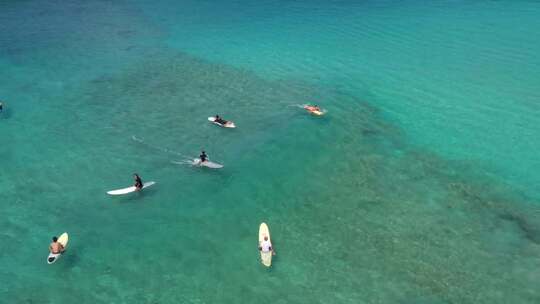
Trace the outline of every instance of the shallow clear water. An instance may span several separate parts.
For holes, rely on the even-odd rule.
[[[540,253],[539,160],[539,94],[535,89],[540,80],[539,4],[531,1],[444,1],[429,5],[420,2],[286,1],[235,1],[105,2],[53,1],[45,7],[36,1],[4,1],[0,3],[0,97],[8,105],[1,115],[0,181],[2,217],[0,239],[11,247],[9,254],[0,255],[0,295],[14,303],[249,303],[266,298],[281,303],[537,303],[539,299]],[[270,270],[260,266],[256,245],[259,222],[268,222],[278,254]],[[140,194],[118,198],[106,196],[105,191],[130,185],[133,171],[158,184]],[[54,266],[45,263],[49,238],[64,231],[70,232],[69,252]],[[172,162],[195,156],[203,148],[226,168],[220,171],[201,170]],[[237,123],[237,130],[224,130],[208,123],[205,118],[217,112]],[[325,117],[310,117],[294,105],[315,101],[329,111]]]

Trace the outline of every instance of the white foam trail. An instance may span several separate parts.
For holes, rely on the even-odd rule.
[[[177,151],[173,150],[167,148],[154,145],[146,143],[143,139],[139,138],[138,138],[134,135],[132,135],[132,140],[133,140],[142,144],[146,146],[147,147],[166,153],[173,154],[183,157],[187,157],[185,158],[189,157]]]
[[[194,165],[193,161],[191,160],[185,159],[187,160],[175,161],[171,161],[171,163],[179,165]]]
[[[135,141],[137,141],[141,143],[145,142],[143,140],[138,138],[134,135],[132,135],[132,139]]]
[[[295,107],[302,108],[302,109],[306,106],[308,105],[306,104],[291,104],[287,106],[290,107]]]

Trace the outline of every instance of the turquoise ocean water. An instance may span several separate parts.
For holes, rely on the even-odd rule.
[[[280,303],[540,303],[540,294],[540,115],[540,3],[531,1],[177,1],[9,1],[0,1],[0,95],[7,107],[0,116],[0,239],[6,248],[0,256],[0,303],[254,303],[262,300]],[[277,253],[272,268],[264,269],[257,258],[257,229],[262,220],[269,224]],[[138,195],[110,198],[104,192],[131,184],[134,171],[158,184]],[[50,237],[66,231],[70,234],[68,253],[54,265],[45,264]],[[204,148],[213,160],[226,166],[218,172],[173,163],[196,155]],[[228,131],[209,124],[206,118],[217,113],[236,122],[238,129]],[[311,117],[295,106],[310,102],[329,110],[325,117]]]

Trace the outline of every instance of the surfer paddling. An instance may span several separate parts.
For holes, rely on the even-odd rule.
[[[214,118],[215,118],[214,122],[224,125],[228,123],[229,122],[223,119],[218,115],[216,114]]]
[[[208,120],[213,123],[225,128],[234,128],[236,127],[234,123],[234,122],[223,119],[223,118],[216,114],[215,116],[208,117]]]
[[[58,239],[55,235],[52,239],[52,243],[50,244],[49,249],[51,254],[60,254],[64,252],[65,250],[64,246],[60,243],[59,244]]]
[[[140,191],[143,187],[143,183],[141,178],[140,177],[137,173],[134,173],[134,178],[135,182],[134,186],[136,189],[136,191]]]
[[[319,106],[315,105],[311,106],[312,105],[306,105],[304,108],[309,111],[312,112],[316,111],[320,112],[321,110]]]

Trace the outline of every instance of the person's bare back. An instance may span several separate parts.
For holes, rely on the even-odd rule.
[[[49,248],[51,253],[54,254],[58,254],[63,252],[64,250],[64,249],[63,245],[58,242],[56,237],[54,237],[53,240],[53,242],[51,243]]]

